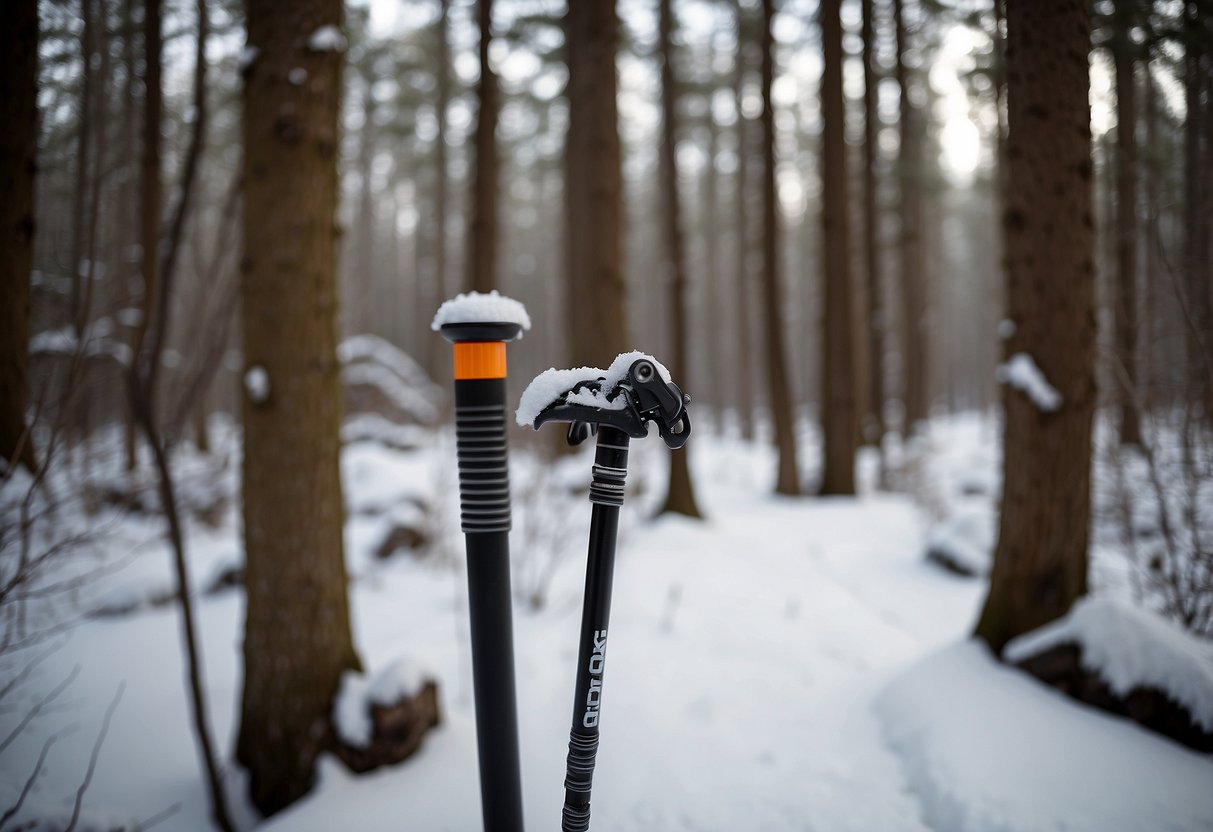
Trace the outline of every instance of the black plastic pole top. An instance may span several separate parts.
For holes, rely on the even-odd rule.
[[[442,325],[441,334],[455,345],[455,417],[461,500],[461,523],[466,541],[473,679],[483,821],[485,832],[521,832],[523,827],[513,646],[508,532],[511,526],[505,410],[505,342],[518,336],[522,327],[512,323],[472,323]]]

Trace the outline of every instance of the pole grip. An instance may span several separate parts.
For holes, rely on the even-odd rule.
[[[461,501],[461,526],[465,533],[508,532],[511,527],[505,411],[505,378],[477,378],[455,380],[455,413],[457,452]]]

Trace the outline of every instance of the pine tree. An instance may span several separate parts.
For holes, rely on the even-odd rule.
[[[1094,247],[1088,57],[1091,46],[1091,7],[1082,0],[1060,0],[1050,3],[1009,3],[1007,9],[1007,73],[1009,112],[1004,228],[1006,252],[1007,314],[1015,329],[1007,344],[1009,353],[1029,356],[1060,395],[1060,402],[1036,402],[1015,386],[1004,387],[1004,483],[999,536],[989,590],[976,632],[998,652],[1012,638],[1060,616],[1086,591],[1092,425],[1095,403]]]
[[[251,800],[264,813],[276,812],[304,794],[311,786],[315,759],[332,741],[330,715],[342,672],[359,666],[350,631],[343,547],[343,506],[338,464],[341,406],[337,357],[336,223],[338,128],[342,55],[342,0],[308,0],[287,5],[270,0],[246,0],[248,42],[258,55],[244,75],[244,243],[241,292],[246,373],[243,479],[247,609],[243,651],[245,672],[237,757],[248,768]],[[288,78],[298,66],[307,72],[307,83],[294,86]]]

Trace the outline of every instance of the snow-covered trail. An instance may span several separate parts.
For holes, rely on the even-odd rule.
[[[719,441],[691,453],[705,521],[646,517],[663,490],[664,452],[637,452],[632,463],[645,495],[630,502],[617,563],[593,812],[599,830],[908,830],[1205,829],[1213,827],[1213,791],[1192,786],[1213,781],[1213,762],[1127,724],[1088,711],[996,664],[965,643],[985,586],[944,572],[923,560],[924,516],[907,496],[867,493],[855,499],[782,499],[765,494],[774,462],[768,450]],[[420,562],[404,555],[379,564],[369,556],[402,496],[453,487],[434,480],[452,450],[441,441],[424,451],[404,455],[364,443],[348,448],[342,461],[350,515],[347,531],[355,637],[365,665],[372,671],[401,656],[438,677],[443,721],[416,756],[400,766],[353,778],[332,758],[321,759],[317,790],[287,811],[256,827],[263,830],[475,830],[480,823],[464,578],[460,563]],[[61,740],[36,797],[43,806],[65,806],[79,783],[99,720],[119,680],[127,684],[85,805],[92,815],[143,819],[180,804],[160,829],[206,830],[206,809],[186,708],[176,615],[170,607],[79,626],[40,671],[41,691],[80,664],[69,709],[39,723],[0,759],[3,784],[18,783],[47,735],[73,721],[84,729]],[[582,495],[569,510],[569,537],[544,610],[516,606],[515,635],[526,817],[532,831],[559,826],[589,510]],[[242,594],[232,591],[198,601],[211,710],[222,753],[230,759],[238,707]],[[235,514],[223,528],[190,538],[203,573],[239,553]],[[1055,787],[1023,788],[1017,772],[1044,756]],[[953,441],[949,455],[970,468],[975,446]],[[527,471],[514,490],[519,512],[526,508]],[[517,555],[528,538],[516,525]],[[162,565],[163,551],[140,556]],[[132,583],[155,571],[133,569]]]

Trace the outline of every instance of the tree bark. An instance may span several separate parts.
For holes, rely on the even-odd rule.
[[[709,94],[707,116],[708,125],[707,156],[702,184],[704,253],[706,261],[704,271],[703,313],[705,321],[705,345],[707,365],[711,370],[695,380],[700,389],[697,398],[701,401],[707,400],[713,405],[718,425],[724,409],[726,394],[719,372],[722,368],[724,344],[722,324],[720,267],[719,176],[717,167],[720,127],[711,110],[711,98]]]
[[[0,130],[0,210],[0,469],[22,463],[32,474],[38,466],[26,419],[28,392],[28,353],[30,302],[30,281],[35,230],[34,197],[37,139],[37,112],[36,97],[39,30],[38,10],[36,0],[18,0],[9,7],[0,26],[0,122],[6,126]]]
[[[851,495],[855,493],[854,464],[858,434],[855,382],[852,286],[849,229],[847,150],[845,138],[845,108],[842,77],[842,32],[839,0],[823,0],[821,8],[821,26],[824,60],[821,82],[821,97],[823,112],[823,144],[821,157],[823,190],[822,226],[825,282],[822,357],[822,393],[821,398],[824,459],[821,488],[822,495]]]
[[[498,241],[498,192],[499,164],[496,133],[500,103],[498,79],[492,68],[489,56],[492,34],[492,0],[478,0],[478,10],[480,37],[479,49],[480,75],[477,91],[479,110],[475,136],[476,162],[472,199],[472,213],[468,286],[474,291],[486,293],[498,287],[497,261]]]
[[[1116,281],[1115,289],[1116,385],[1119,390],[1119,437],[1122,444],[1141,445],[1139,413],[1140,397],[1137,367],[1137,253],[1138,227],[1136,214],[1138,159],[1136,143],[1136,87],[1134,49],[1131,32],[1132,23],[1126,11],[1117,9],[1114,14],[1115,26],[1112,45],[1117,99],[1116,168]]]
[[[337,344],[336,225],[338,127],[342,50],[309,48],[313,32],[342,24],[342,0],[304,0],[288,5],[269,0],[246,0],[248,43],[260,51],[244,78],[244,220],[241,296],[245,362],[243,493],[247,608],[243,649],[245,671],[237,759],[248,768],[251,800],[266,815],[282,809],[311,789],[314,761],[334,741],[330,715],[342,672],[360,666],[351,635],[343,547],[343,505],[338,463],[341,408]],[[307,70],[308,83],[295,87],[287,78],[295,66]]]
[[[754,439],[753,417],[755,401],[755,389],[751,356],[751,275],[750,262],[751,246],[748,195],[750,184],[748,174],[750,134],[748,119],[744,114],[743,104],[744,86],[748,68],[746,57],[747,31],[746,6],[737,0],[736,11],[737,40],[735,59],[734,91],[737,164],[734,186],[735,212],[733,223],[735,238],[736,343],[735,362],[736,399],[739,428],[743,440]]]
[[[689,352],[686,307],[686,274],[677,173],[677,83],[674,76],[672,34],[673,23],[672,0],[661,0],[659,14],[659,43],[662,119],[660,168],[665,244],[664,277],[668,280],[670,319],[673,346],[671,368],[674,377],[685,383],[687,377]],[[668,491],[660,513],[671,512],[697,518],[702,516],[696,502],[685,449],[669,452],[670,465]]]
[[[1088,58],[1091,42],[1090,6],[1083,0],[1058,0],[1052,3],[1008,3],[1007,65],[1009,117],[1007,193],[1003,223],[1006,242],[1008,317],[1016,325],[1007,350],[1030,356],[1062,398],[1057,410],[1042,409],[1017,388],[1004,387],[1004,486],[999,535],[989,591],[976,631],[997,653],[1012,638],[1063,615],[1087,587],[1091,441],[1095,396],[1094,247]]]
[[[621,151],[618,133],[616,57],[619,25],[614,0],[569,3],[565,22],[568,77],[569,124],[566,145],[566,304],[570,366],[597,366],[628,349],[625,298],[626,289],[622,258],[622,206]]]
[[[862,0],[862,31],[864,78],[864,158],[863,187],[864,211],[864,254],[866,285],[866,330],[868,349],[868,411],[865,415],[862,434],[864,440],[880,448],[885,429],[884,418],[884,348],[883,335],[885,327],[882,299],[882,280],[879,243],[880,216],[877,195],[877,167],[879,159],[879,118],[877,113],[879,72],[876,56],[874,0]]]
[[[1212,56],[1205,53],[1209,45],[1209,26],[1201,0],[1188,0],[1185,9],[1185,85],[1186,115],[1184,128],[1185,146],[1185,255],[1184,260],[1186,316],[1188,320],[1187,355],[1190,403],[1204,406],[1206,420],[1213,421],[1213,299],[1210,284],[1213,280],[1213,253],[1210,249],[1213,240],[1207,215],[1210,209],[1209,181],[1213,165],[1209,162],[1210,128],[1202,99],[1205,92],[1213,96],[1210,79],[1213,72],[1206,64]]]
[[[93,0],[80,0],[80,15],[81,81],[78,111],[79,121],[76,142],[76,157],[75,180],[72,208],[73,213],[71,242],[69,251],[70,285],[69,320],[78,340],[82,338],[84,325],[83,296],[85,288],[82,264],[89,221],[87,215],[92,132],[94,128],[93,119],[93,87],[94,75],[91,64],[95,48],[93,13]],[[99,166],[95,166],[94,176],[99,175]]]
[[[929,361],[927,335],[925,270],[922,242],[923,214],[923,197],[922,188],[923,166],[921,115],[913,100],[912,87],[906,59],[908,36],[905,20],[904,0],[894,0],[896,40],[896,76],[900,91],[900,141],[898,167],[900,194],[901,233],[899,243],[903,316],[902,380],[903,384],[903,429],[908,437],[929,417]]]
[[[761,119],[763,150],[763,192],[764,214],[763,241],[764,335],[770,391],[770,401],[778,450],[776,493],[795,496],[801,494],[800,490],[792,403],[784,348],[778,262],[778,242],[779,220],[775,175],[775,138],[773,104],[771,93],[774,75],[773,0],[763,0],[763,28],[761,46],[762,61],[761,66],[763,110]]]

